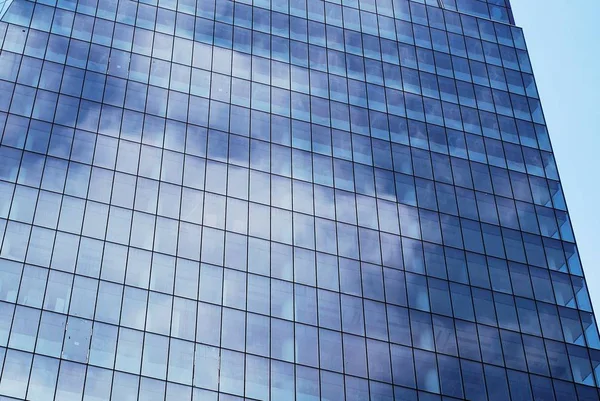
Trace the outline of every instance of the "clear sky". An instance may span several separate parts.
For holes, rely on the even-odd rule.
[[[588,285],[596,315],[600,316],[600,94],[600,0],[510,0],[517,25],[523,28],[559,171]]]

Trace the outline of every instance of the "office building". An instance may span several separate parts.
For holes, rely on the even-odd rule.
[[[600,341],[522,32],[515,24],[507,0],[0,0],[0,400],[230,401],[239,400],[300,401],[448,401],[452,400],[527,401],[599,400]]]

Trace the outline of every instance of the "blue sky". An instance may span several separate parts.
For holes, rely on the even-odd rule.
[[[596,314],[600,312],[600,202],[600,88],[600,0],[510,0],[517,25],[523,28],[556,159],[589,289]]]

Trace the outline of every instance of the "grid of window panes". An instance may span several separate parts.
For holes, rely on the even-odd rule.
[[[480,17],[506,23],[514,23],[512,13],[510,6],[509,0],[439,0],[440,3],[445,9],[447,9]],[[426,5],[432,4],[438,0],[425,0]]]
[[[510,12],[505,1],[309,0],[64,0],[13,0],[0,26],[0,400],[348,400],[502,400],[523,401],[598,400],[600,342],[521,30],[502,22]]]

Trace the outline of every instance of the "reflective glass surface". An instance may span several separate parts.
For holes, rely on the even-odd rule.
[[[599,400],[600,340],[522,31],[513,24],[508,0],[13,0],[0,2],[0,10],[11,3],[0,23],[0,400],[99,400],[442,401],[457,400],[522,401]]]
[[[2,17],[12,1],[13,0],[0,0],[0,18]]]

